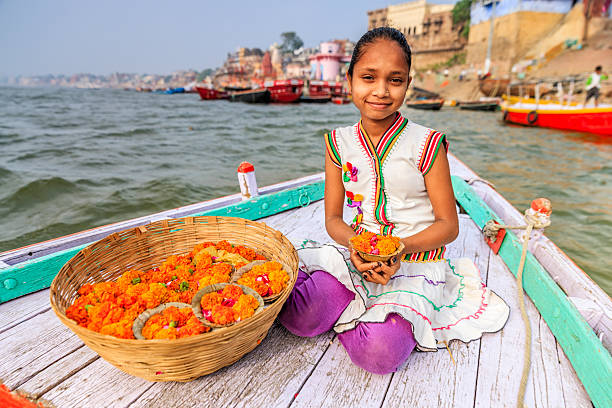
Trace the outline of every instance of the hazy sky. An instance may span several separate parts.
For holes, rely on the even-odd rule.
[[[367,30],[367,11],[405,2],[389,0],[314,0],[304,1],[282,0],[223,0],[217,1],[199,0],[122,0],[0,0],[0,75],[71,74],[85,72],[99,74],[118,72],[166,74],[176,70],[214,68],[220,66],[228,53],[242,46],[266,49],[274,42],[280,42],[280,33],[294,30],[308,47],[316,46],[322,41],[338,38],[348,38],[355,41]],[[429,0],[435,3],[454,3],[454,0]]]

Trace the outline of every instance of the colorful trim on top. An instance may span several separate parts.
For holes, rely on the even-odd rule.
[[[395,120],[387,130],[383,134],[376,147],[372,143],[364,129],[360,120],[357,125],[357,138],[370,157],[374,166],[374,170],[376,174],[376,184],[374,201],[375,205],[374,214],[376,219],[380,225],[380,234],[385,235],[390,235],[395,226],[388,219],[386,215],[386,207],[387,203],[384,191],[384,179],[382,171],[382,165],[392,149],[392,147],[399,138],[409,121],[403,117],[397,112]]]
[[[417,161],[419,169],[423,175],[427,174],[431,168],[437,156],[438,150],[441,144],[444,144],[445,149],[448,151],[448,143],[446,139],[446,135],[436,131],[429,129],[423,144]]]
[[[404,255],[401,261],[408,262],[424,263],[427,262],[436,262],[445,260],[444,255],[446,249],[445,245],[441,247],[433,250],[427,251],[408,254]]]
[[[333,131],[324,135],[325,145],[326,143],[326,149],[331,160],[334,165],[339,168],[342,168],[341,162],[341,158],[340,156],[336,138],[336,132],[334,129]]]

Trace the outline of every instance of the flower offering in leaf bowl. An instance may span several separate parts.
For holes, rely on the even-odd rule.
[[[399,255],[404,250],[404,245],[398,237],[375,234],[366,230],[365,232],[351,238],[350,241],[351,245],[364,260],[371,262],[379,261],[386,262],[395,256]]]
[[[174,339],[196,335],[210,331],[210,327],[204,325],[196,317],[190,304],[178,302],[169,302],[147,310],[140,314],[134,321],[132,328],[135,338],[143,340],[160,339]]]
[[[265,302],[271,302],[279,297],[287,286],[290,279],[288,272],[290,269],[280,263],[275,261],[258,260],[250,263],[238,269],[232,278],[232,281],[250,288],[254,290],[262,297]]]
[[[263,310],[264,306],[264,302],[260,295],[252,289],[238,284],[219,283],[202,288],[193,298],[191,306],[197,318],[205,325],[215,328],[226,327],[231,326],[238,322],[246,319]]]

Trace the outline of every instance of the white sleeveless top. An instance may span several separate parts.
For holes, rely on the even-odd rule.
[[[376,233],[404,238],[422,231],[434,222],[433,209],[425,185],[424,177],[430,169],[441,146],[448,147],[445,135],[410,121],[397,113],[396,119],[383,135],[376,147],[372,144],[360,122],[352,126],[337,129],[325,136],[328,153],[334,164],[343,169],[343,181],[348,205],[355,208],[355,217],[351,225],[358,233],[364,230]],[[437,251],[439,256],[444,252],[442,248]]]

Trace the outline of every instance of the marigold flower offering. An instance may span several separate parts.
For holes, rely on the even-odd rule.
[[[282,266],[279,262],[271,261],[258,265],[254,265],[250,270],[246,272],[238,279],[237,283],[244,285],[253,289],[262,297],[267,297],[277,295],[286,287],[289,280],[289,277],[286,271],[282,269]]]
[[[259,303],[254,296],[244,293],[240,287],[236,285],[227,285],[221,290],[204,294],[200,302],[202,314],[208,321],[221,325],[225,325],[240,321],[252,316],[257,308],[259,307]]]
[[[350,239],[353,248],[364,253],[375,255],[389,255],[396,251],[400,244],[400,238],[388,235],[387,236],[373,233],[368,231],[366,231],[356,236],[355,236]]]

